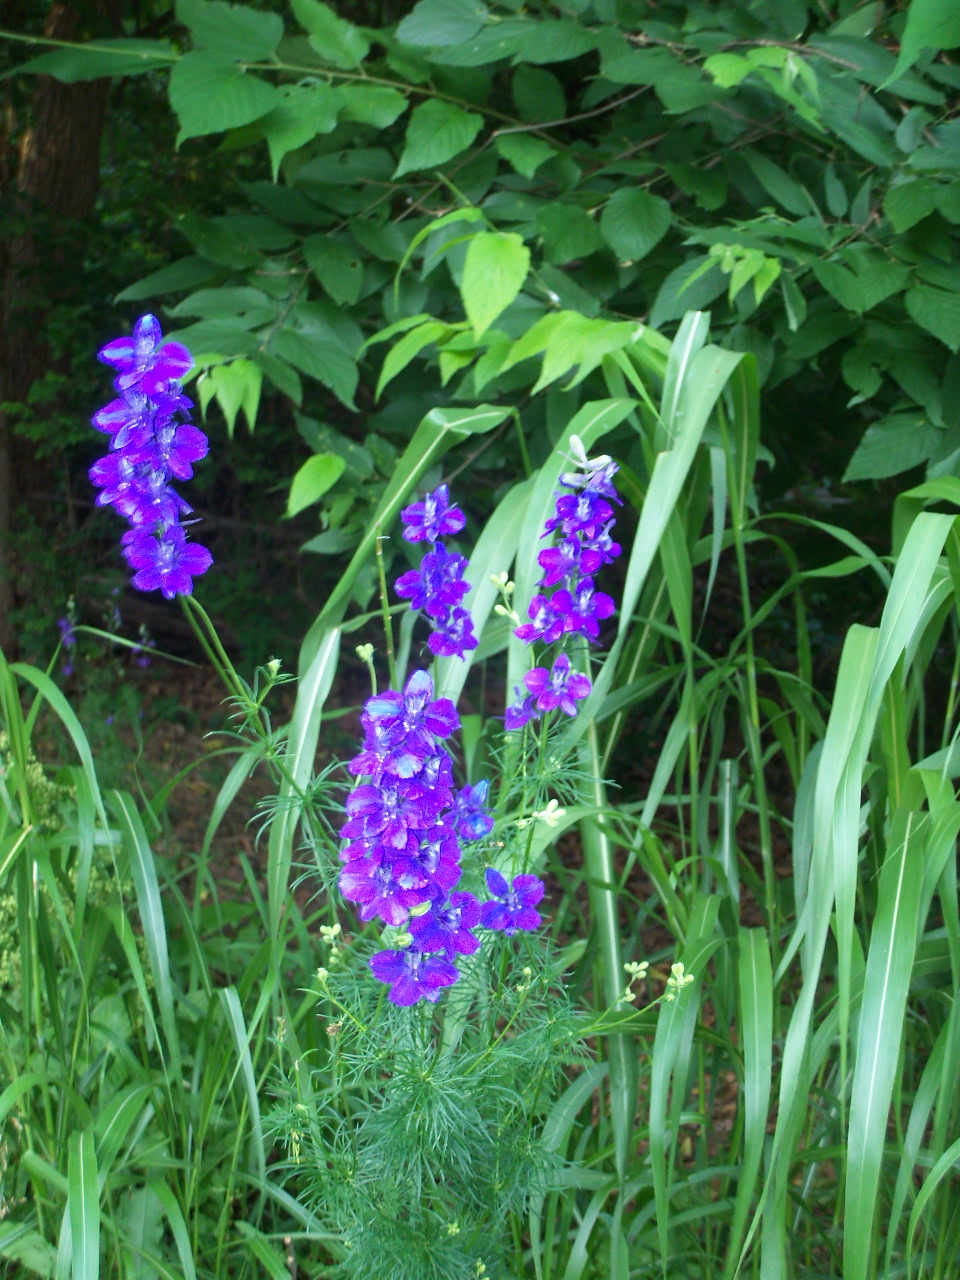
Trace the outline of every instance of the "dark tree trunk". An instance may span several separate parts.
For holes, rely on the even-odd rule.
[[[99,160],[110,82],[105,80],[65,85],[47,76],[37,76],[28,123],[7,173],[0,172],[0,197],[13,221],[13,232],[0,249],[0,401],[24,401],[33,382],[43,374],[50,358],[45,322],[51,305],[70,296],[79,266],[80,224],[93,213],[99,182]],[[31,460],[29,445],[14,436],[7,417],[0,408],[0,644],[9,655],[17,646],[10,619],[15,602],[16,569],[10,539],[14,498],[22,495]],[[113,0],[95,0],[90,5],[58,2],[51,6],[44,33],[56,40],[77,40],[117,31],[120,6]]]

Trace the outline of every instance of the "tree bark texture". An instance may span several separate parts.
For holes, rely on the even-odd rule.
[[[82,266],[82,223],[93,214],[99,183],[99,158],[110,85],[108,79],[65,85],[48,76],[37,76],[27,126],[14,144],[15,122],[7,120],[6,158],[0,169],[0,203],[9,229],[0,249],[0,403],[25,401],[32,384],[48,367],[47,315],[52,306],[71,297]],[[9,656],[17,648],[10,617],[17,602],[18,571],[11,545],[15,502],[28,495],[35,466],[31,445],[14,435],[8,417],[0,406],[0,645]],[[43,33],[50,39],[75,40],[115,33],[120,22],[117,0],[95,0],[88,4],[56,1],[50,9]]]

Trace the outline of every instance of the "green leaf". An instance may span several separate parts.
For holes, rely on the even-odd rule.
[[[176,7],[177,20],[188,28],[195,48],[209,50],[223,58],[241,61],[264,61],[272,56],[283,36],[283,22],[279,15],[258,10],[246,5],[231,5],[218,0],[177,0]]]
[[[748,59],[737,54],[729,53],[720,53],[708,57],[704,63],[704,68],[718,86],[722,88],[730,88],[738,85],[754,70],[754,66]]]
[[[889,415],[869,427],[851,460],[843,477],[844,482],[851,481],[883,478],[901,473],[926,461],[934,453],[941,438],[941,432],[931,425],[923,413],[910,412]]]
[[[940,184],[927,180],[916,180],[889,189],[884,200],[884,211],[896,233],[901,234],[929,215],[936,207]]]
[[[292,481],[288,499],[286,515],[291,518],[320,499],[336,482],[344,472],[346,464],[342,457],[334,453],[320,453],[311,457],[299,468]]]
[[[529,22],[506,19],[498,23],[485,27],[473,38],[461,44],[431,51],[430,62],[446,66],[480,67],[512,57],[518,53],[529,37],[531,26]]]
[[[392,125],[407,108],[408,100],[404,94],[392,88],[358,84],[341,87],[339,91],[344,105],[341,111],[341,119],[370,125],[378,129],[384,129]]]
[[[767,157],[751,148],[747,148],[742,153],[754,175],[769,194],[790,213],[800,217],[811,212],[811,202],[807,197],[802,187],[779,166]]]
[[[419,0],[409,15],[400,22],[397,28],[397,38],[407,45],[436,48],[459,45],[475,37],[488,21],[489,11],[482,0]]]
[[[70,1133],[68,1163],[68,1218],[71,1236],[72,1280],[100,1280],[100,1225],[97,1163],[93,1130]]]
[[[376,389],[376,398],[380,396],[384,387],[408,365],[415,356],[428,346],[448,336],[452,332],[451,327],[440,321],[428,320],[427,322],[412,329],[391,347],[384,362]]]
[[[280,164],[284,156],[309,142],[318,134],[331,132],[336,127],[343,98],[340,90],[325,84],[318,84],[307,87],[297,86],[283,86],[279,91],[282,99],[277,107],[262,120],[261,127],[269,147],[274,182],[277,180]]]
[[[669,228],[673,216],[668,202],[639,188],[622,188],[611,196],[601,215],[600,226],[604,236],[621,261],[636,261],[645,257],[661,240]]]
[[[232,439],[237,414],[242,409],[246,417],[251,434],[255,427],[262,385],[262,369],[250,359],[239,359],[215,366],[210,370],[208,376],[226,421],[229,435]]]
[[[297,20],[310,34],[310,44],[323,60],[343,69],[350,70],[358,67],[369,51],[370,43],[366,36],[354,25],[337,16],[329,7],[318,0],[290,0]]]
[[[512,93],[520,118],[527,122],[542,122],[565,119],[567,113],[566,102],[563,87],[557,77],[551,73],[525,65],[519,65],[514,73],[511,85]]]
[[[565,61],[578,57],[593,50],[596,46],[596,37],[584,25],[568,20],[544,20],[532,25],[529,34],[522,42],[515,55],[515,60],[532,63],[551,63]]]
[[[843,252],[843,262],[814,260],[811,265],[814,274],[819,282],[846,310],[861,313],[868,311],[885,299],[903,288],[909,277],[909,270],[906,266],[890,260],[886,255],[872,249],[851,249]]]
[[[906,308],[912,319],[923,328],[934,335],[953,352],[960,350],[960,293],[925,285],[921,285],[908,290],[905,295]]]
[[[48,74],[63,83],[72,83],[116,75],[131,75],[140,74],[167,66],[177,58],[176,52],[168,42],[133,39],[96,40],[86,44],[51,51],[4,72],[0,80],[20,74]]]
[[[266,375],[278,390],[299,406],[302,401],[302,384],[298,372],[279,356],[266,352],[256,351],[255,356],[256,361]]]
[[[193,52],[185,55],[175,66],[170,76],[169,89],[170,102],[180,121],[177,145],[189,138],[226,131],[252,122],[271,112],[278,103],[277,89],[254,75],[244,73],[232,62],[212,53]]]
[[[163,267],[124,289],[113,301],[138,301],[168,293],[180,292],[204,283],[219,274],[217,266],[198,256],[189,256]]]
[[[304,252],[307,263],[331,299],[339,305],[352,305],[358,301],[363,281],[363,263],[360,255],[342,242],[322,233],[310,237],[304,241]]]
[[[570,204],[553,203],[543,207],[537,214],[537,226],[543,237],[545,256],[553,263],[560,264],[588,256],[604,246],[603,238],[597,225],[585,210],[576,205]]]
[[[358,382],[358,371],[356,362],[331,343],[299,331],[284,329],[274,336],[271,346],[276,353],[302,372],[326,385],[349,409],[354,409],[353,398]]]
[[[516,297],[526,279],[530,264],[530,251],[517,233],[480,232],[470,240],[467,250],[460,290],[466,314],[478,338]]]
[[[726,280],[718,265],[713,265],[689,284],[691,277],[699,272],[704,262],[703,258],[685,263],[671,272],[661,286],[650,314],[649,323],[654,328],[681,317],[689,310],[704,308],[728,287]]]
[[[57,1264],[57,1250],[37,1230],[29,1230],[21,1223],[8,1223],[0,1228],[0,1256],[6,1259],[20,1264],[30,1272],[47,1280],[54,1276]]]
[[[960,44],[960,9],[953,0],[911,0],[907,13],[907,19],[896,64],[892,72],[881,88],[894,81],[917,61],[924,49],[935,50],[952,49]]]
[[[497,138],[496,149],[519,174],[530,179],[540,166],[558,153],[545,141],[521,133],[519,134],[507,134]]]
[[[435,99],[430,99],[415,109],[408,124],[404,150],[393,177],[415,170],[436,167],[451,159],[470,146],[482,127],[483,117],[477,113],[465,111],[454,105]]]

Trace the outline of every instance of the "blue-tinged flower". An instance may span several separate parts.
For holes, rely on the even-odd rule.
[[[183,528],[177,525],[167,528],[157,535],[146,529],[132,530],[124,536],[123,554],[130,565],[137,571],[132,580],[134,587],[144,591],[160,589],[165,598],[170,599],[179,594],[188,595],[192,592],[192,579],[206,572],[212,562],[212,556],[208,549],[196,543],[187,543]]]
[[[461,604],[471,585],[462,579],[467,566],[467,560],[462,556],[448,551],[443,543],[438,542],[424,557],[418,570],[409,570],[396,580],[395,589],[398,596],[409,599],[412,610],[424,610],[431,617],[439,616],[447,609]]]
[[[116,369],[119,375],[115,382],[119,390],[124,391],[142,384],[147,375],[153,375],[152,382],[180,380],[189,370],[193,362],[189,351],[180,344],[172,342],[163,343],[162,329],[157,318],[149,314],[140,318],[135,324],[131,337],[117,339],[105,345],[99,353],[100,360]]]
[[[601,552],[573,537],[569,537],[562,540],[557,547],[547,548],[538,554],[538,563],[545,572],[540,585],[546,587],[554,585],[566,579],[570,579],[595,572],[604,562]]]
[[[361,784],[347,797],[346,808],[348,819],[341,830],[345,837],[375,838],[397,849],[405,849],[409,833],[432,825],[441,806],[428,803],[427,798],[422,796],[410,798],[401,791],[398,783],[386,780],[379,785]]]
[[[536,667],[525,675],[524,683],[536,701],[536,709],[541,712],[548,712],[560,708],[571,718],[577,714],[576,702],[588,696],[592,687],[588,677],[572,669],[567,654],[561,653],[556,659],[551,670],[541,667]]]
[[[536,707],[536,700],[532,694],[521,695],[519,689],[515,689],[515,693],[518,695],[514,703],[507,707],[504,719],[506,731],[518,730],[532,720],[539,719],[539,713]]]
[[[541,640],[548,644],[556,643],[567,629],[567,611],[558,604],[561,593],[549,597],[539,594],[533,597],[528,608],[528,615],[531,621],[516,628],[513,634],[526,643]]]
[[[72,650],[77,646],[77,639],[72,618],[64,616],[58,619],[58,626],[60,633],[61,641],[64,651],[62,659],[62,671],[64,676],[70,676],[74,670]],[[72,605],[72,598],[68,604]]]
[[[464,840],[478,840],[491,833],[494,826],[494,820],[487,808],[487,798],[490,784],[487,780],[483,780],[474,785],[464,786],[457,794],[455,800],[455,822],[458,833]]]
[[[340,874],[339,885],[345,898],[359,905],[359,914],[362,921],[367,922],[379,916],[389,925],[398,926],[407,920],[410,908],[425,900],[426,895],[414,890],[404,888],[395,878],[391,867],[385,865],[375,866],[362,860],[345,864]]]
[[[429,638],[428,645],[432,653],[440,657],[464,657],[466,651],[478,648],[478,641],[473,629],[472,615],[460,606],[445,611],[434,620],[435,629]]]
[[[539,927],[542,922],[540,914],[536,909],[545,892],[544,883],[535,876],[526,874],[515,877],[511,885],[499,872],[489,867],[485,872],[487,886],[494,899],[481,904],[481,924],[488,929],[504,931],[510,937],[518,930],[532,931]]]
[[[391,690],[373,696],[365,703],[365,715],[373,722],[380,722],[393,736],[394,746],[404,742],[412,749],[417,749],[422,743],[422,755],[432,754],[434,749],[431,735],[444,740],[459,728],[459,718],[453,703],[449,698],[433,699],[433,682],[428,672],[419,670],[413,673],[407,682],[402,695]]]
[[[478,950],[480,942],[471,931],[480,923],[480,905],[472,893],[460,891],[451,894],[448,901],[442,899],[433,903],[429,911],[412,919],[409,924],[409,930],[418,946],[425,952],[442,952],[451,960],[456,954],[471,955]]]
[[[170,420],[165,423],[156,425],[151,438],[135,447],[131,446],[128,456],[136,463],[146,463],[155,475],[166,474],[181,480],[191,479],[193,472],[193,463],[206,457],[209,451],[208,437],[195,426]]]
[[[411,840],[403,854],[394,858],[392,864],[396,878],[405,888],[427,888],[432,894],[437,893],[444,897],[459,881],[462,874],[459,860],[461,851],[454,831],[445,817],[429,829],[415,833],[420,837],[418,841]]]
[[[558,495],[556,503],[556,514],[545,522],[545,532],[551,532],[558,528],[562,530],[565,537],[581,535],[589,539],[598,537],[614,516],[612,506],[591,489],[574,494]]]
[[[411,1006],[423,999],[436,1003],[443,988],[453,985],[460,975],[452,963],[438,955],[425,955],[416,945],[403,950],[388,950],[377,953],[370,959],[370,966],[374,974],[379,980],[391,984],[389,999],[398,1006]]]
[[[584,634],[595,641],[599,636],[599,622],[611,616],[615,609],[615,603],[611,597],[605,593],[596,591],[592,579],[588,578],[580,581],[573,593],[565,589],[557,592],[553,598],[553,606],[564,618],[564,631]]]
[[[401,512],[401,518],[404,523],[403,538],[410,542],[430,541],[435,543],[439,538],[452,536],[464,529],[466,521],[463,513],[457,506],[450,506],[448,485],[442,484],[432,493],[426,495],[423,501],[411,504]]]

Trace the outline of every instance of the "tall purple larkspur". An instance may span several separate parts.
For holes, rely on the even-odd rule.
[[[131,337],[115,339],[99,350],[99,359],[117,371],[114,386],[119,396],[94,415],[93,426],[110,437],[110,452],[90,467],[90,479],[100,491],[96,504],[113,506],[132,526],[122,539],[122,553],[134,572],[132,585],[142,591],[160,590],[166,599],[193,593],[193,579],[207,571],[213,560],[208,549],[187,539],[185,518],[193,509],[171,486],[170,479],[187,480],[193,475],[193,464],[208,454],[208,437],[188,419],[193,402],[183,394],[181,380],[193,364],[191,353],[179,343],[164,342],[159,320],[147,313],[136,322]]]
[[[458,506],[451,506],[448,485],[441,485],[421,501],[411,504],[401,512],[404,540],[414,543],[427,542],[431,548],[424,556],[418,569],[409,570],[396,580],[395,589],[400,598],[409,599],[413,609],[423,611],[432,628],[428,643],[432,654],[443,657],[456,656],[462,658],[478,645],[470,613],[461,605],[471,586],[463,577],[468,564],[465,558],[448,550],[440,538],[455,535],[465,527],[466,518]]]

